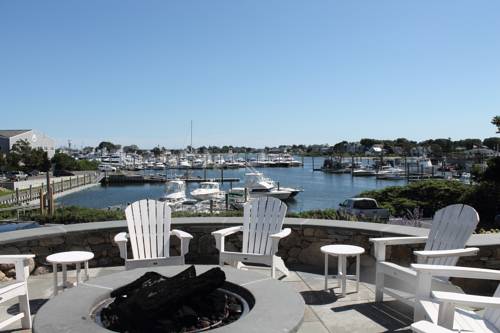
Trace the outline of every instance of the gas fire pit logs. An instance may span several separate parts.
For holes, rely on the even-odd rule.
[[[127,285],[113,291],[110,295],[114,300],[97,311],[99,322],[106,328],[118,332],[196,332],[227,324],[239,318],[242,312],[243,306],[237,298],[221,289],[225,283],[225,273],[219,268],[213,268],[198,276],[194,266],[192,266],[172,277],[167,277],[155,272],[148,272],[138,279]]]

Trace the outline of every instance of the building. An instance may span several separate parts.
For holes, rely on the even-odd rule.
[[[15,143],[20,140],[27,140],[30,144],[32,148],[41,148],[47,152],[48,158],[52,158],[55,153],[55,147],[56,143],[55,140],[40,132],[32,129],[28,129],[26,130],[0,130],[0,153],[5,154],[9,152],[12,148]]]
[[[375,144],[365,152],[365,155],[368,156],[379,156],[384,153],[385,153],[385,150],[383,149],[383,145],[379,144]]]

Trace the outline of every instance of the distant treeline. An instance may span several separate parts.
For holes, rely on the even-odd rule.
[[[415,141],[404,138],[400,138],[393,140],[364,138],[357,142],[342,141],[333,145],[325,144],[320,144],[306,145],[302,144],[282,145],[274,147],[255,148],[254,147],[225,145],[223,146],[207,146],[193,147],[187,146],[186,149],[168,149],[165,147],[156,147],[152,149],[142,149],[134,144],[124,146],[105,141],[101,142],[98,146],[94,147],[89,146],[82,149],[83,153],[88,153],[96,151],[105,151],[109,153],[117,152],[121,149],[127,153],[136,153],[142,155],[148,155],[152,154],[158,156],[165,152],[169,151],[175,154],[186,150],[201,153],[255,153],[263,152],[268,153],[276,152],[277,153],[286,151],[289,153],[311,155],[327,155],[333,153],[339,153],[352,151],[361,152],[366,151],[375,145],[379,145],[389,153],[410,153],[412,148],[421,147],[426,147],[435,154],[447,154],[459,150],[468,150],[478,147],[486,147],[490,149],[495,150],[500,147],[500,138],[496,137],[490,137],[483,140],[476,138],[470,138],[459,140],[453,140],[445,138],[431,139],[420,141]]]

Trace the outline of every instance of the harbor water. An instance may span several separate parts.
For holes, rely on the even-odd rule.
[[[270,178],[284,187],[297,187],[305,190],[287,202],[290,211],[303,211],[317,209],[338,208],[339,203],[364,191],[379,189],[389,186],[405,185],[405,180],[392,181],[388,180],[378,180],[374,177],[353,177],[349,174],[330,174],[317,171],[313,171],[313,165],[312,158],[304,158],[304,167],[280,168],[259,168],[258,171],[263,172],[265,176]],[[74,205],[92,208],[103,208],[119,206],[123,207],[130,203],[144,198],[157,199],[163,196],[165,189],[165,184],[133,184],[129,185],[101,185],[56,199],[58,204],[64,206]],[[234,187],[242,187],[246,169],[227,169],[223,171],[225,179],[235,177],[240,179],[240,183],[232,183]],[[220,178],[221,170],[206,170],[208,178]],[[204,170],[189,170],[189,177],[204,177]],[[186,170],[168,170],[168,176],[171,177],[175,175],[182,176],[186,175]],[[314,158],[314,167],[318,169],[323,163],[323,158]],[[198,183],[189,183],[187,187],[187,193],[198,187]],[[146,172],[151,173],[166,174],[160,170],[137,172],[142,173]],[[220,187],[224,190],[228,190],[232,184],[225,183]]]

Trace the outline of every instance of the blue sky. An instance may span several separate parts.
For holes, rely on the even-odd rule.
[[[194,145],[241,145],[258,146],[300,143],[333,143],[343,140],[357,140],[363,137],[386,138],[406,137],[417,140],[440,137],[462,138],[495,136],[494,129],[489,120],[500,111],[500,0],[332,1],[254,0],[202,1],[126,1],[122,0],[44,1],[0,0],[0,128],[36,128],[64,143],[70,138],[76,145],[94,145],[103,140],[149,147],[155,146],[182,147],[189,143],[189,121],[194,120]]]

